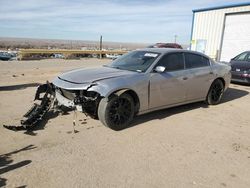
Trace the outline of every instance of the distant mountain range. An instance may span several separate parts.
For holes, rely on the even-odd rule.
[[[99,49],[100,42],[99,41],[77,40],[70,40],[48,39],[43,39],[21,38],[16,38],[0,37],[0,49],[6,49],[27,48],[35,48],[50,49],[54,48],[63,49]],[[150,45],[151,44],[145,43],[134,43],[114,42],[110,42],[103,40],[103,49],[123,49],[132,50],[140,48],[144,48]],[[182,43],[183,48],[187,48],[189,46],[187,45],[183,45]],[[168,42],[166,41],[156,41],[159,42]]]
[[[95,48],[99,49],[100,42],[98,41],[72,40],[68,40],[48,39],[42,39],[22,38],[14,38],[0,37],[0,49],[5,49],[12,48],[10,49],[21,48],[44,48],[48,49],[52,48],[69,49],[74,49],[91,48]],[[103,41],[103,48],[108,49],[108,48],[119,49],[127,49],[131,50],[139,48],[143,48],[149,45],[150,44],[140,43],[129,43],[115,42],[111,42]]]

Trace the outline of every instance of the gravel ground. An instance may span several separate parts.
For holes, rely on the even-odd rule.
[[[48,114],[49,119],[33,132],[14,132],[0,127],[0,187],[137,187],[184,187],[215,187],[250,188],[250,109],[250,86],[231,84],[224,96],[221,104],[214,106],[207,106],[203,103],[196,103],[159,111],[136,117],[131,128],[120,131],[113,131],[105,127],[98,121],[77,113],[77,122],[76,129],[79,133],[74,133],[72,123],[73,117],[72,113],[56,116],[52,113]],[[29,109],[32,104],[37,85],[51,79],[63,71],[81,67],[101,66],[110,60],[86,59],[79,60],[53,60],[0,62],[0,124],[17,124],[24,113]]]

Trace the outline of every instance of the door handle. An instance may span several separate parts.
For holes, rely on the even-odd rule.
[[[184,77],[181,79],[186,80],[188,79],[188,77]]]

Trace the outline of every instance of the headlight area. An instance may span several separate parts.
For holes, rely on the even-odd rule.
[[[80,90],[67,90],[59,88],[57,88],[56,91],[56,98],[59,104],[73,109],[77,109],[77,110],[87,114],[88,115],[93,118],[97,118],[97,112],[99,103],[101,98],[99,93],[92,91]]]

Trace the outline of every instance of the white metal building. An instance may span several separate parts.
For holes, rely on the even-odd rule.
[[[228,61],[240,53],[244,51],[250,50],[250,2],[244,3],[225,6],[215,7],[210,8],[193,10],[193,18],[191,34],[191,50],[199,51],[204,53],[214,59],[222,61]]]

